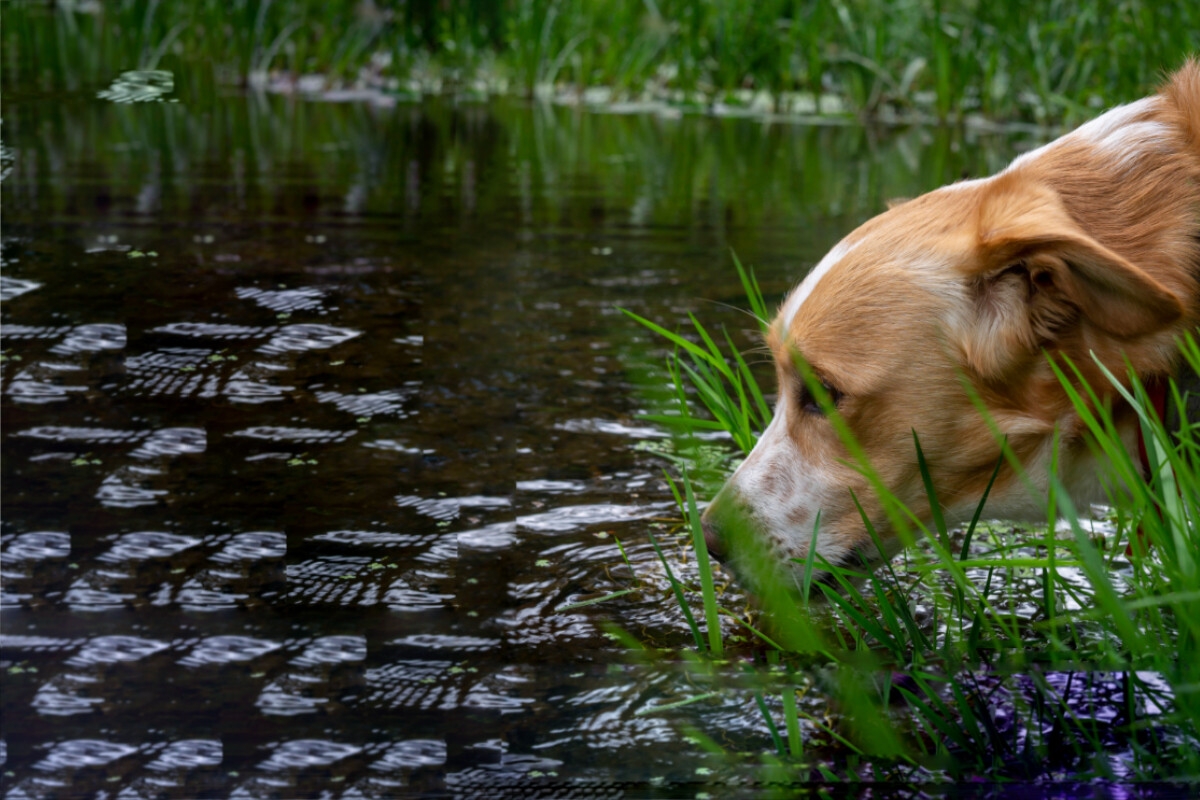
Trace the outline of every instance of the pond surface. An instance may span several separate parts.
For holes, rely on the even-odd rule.
[[[526,792],[692,796],[721,775],[682,728],[692,724],[733,749],[762,750],[768,734],[749,694],[645,716],[637,710],[696,693],[684,673],[631,664],[607,623],[661,648],[691,641],[646,535],[653,525],[678,570],[690,569],[653,427],[637,418],[663,394],[662,346],[616,310],[622,306],[673,328],[693,312],[755,347],[744,305],[729,249],[754,266],[773,302],[846,232],[892,199],[996,168],[1030,142],[960,131],[771,125],[752,120],[605,114],[511,103],[317,103],[183,82],[161,102],[115,103],[114,75],[97,75],[95,85],[4,87],[3,225],[3,784],[6,797],[387,796]],[[608,602],[555,614],[556,607],[638,585],[638,590]]]

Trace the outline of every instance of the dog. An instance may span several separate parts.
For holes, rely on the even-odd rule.
[[[757,443],[706,509],[701,522],[708,550],[747,582],[733,528],[748,527],[767,560],[797,581],[812,545],[829,564],[875,567],[902,547],[867,479],[801,375],[804,363],[889,491],[926,522],[933,519],[912,437],[915,430],[948,525],[970,519],[1002,454],[998,439],[974,403],[980,401],[1042,495],[1041,499],[1010,469],[999,472],[987,498],[989,517],[1045,521],[1045,494],[1054,457],[1060,479],[1078,509],[1106,499],[1100,468],[1083,435],[1085,428],[1047,359],[1068,356],[1094,390],[1115,394],[1096,362],[1123,376],[1127,359],[1143,382],[1175,374],[1179,363],[1175,337],[1196,327],[1200,305],[1200,60],[1191,59],[1168,79],[1157,94],[1112,110],[1011,163],[992,177],[961,181],[898,204],[854,230],[830,251],[786,298],[767,332],[779,384],[774,417]],[[1123,442],[1134,453],[1140,439],[1136,415],[1128,405],[1115,404],[1113,413]],[[870,519],[881,548],[863,522]]]

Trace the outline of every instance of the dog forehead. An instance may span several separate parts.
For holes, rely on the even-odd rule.
[[[972,216],[945,194],[937,192],[922,196],[869,221],[841,242],[816,266],[786,300],[772,329],[774,347],[796,350],[831,377],[843,372],[845,388],[851,389],[905,362],[907,348],[930,346],[936,320],[944,315],[950,304],[961,300],[963,289],[961,276],[953,266],[968,255],[974,231]]]
[[[938,269],[968,256],[975,234],[978,197],[984,181],[963,181],[928,193],[903,203],[867,221],[832,248],[790,294],[783,304],[778,318],[781,338],[789,338],[798,317],[810,317],[812,307],[822,308],[836,293],[848,296],[835,298],[853,307],[856,296],[869,297],[873,292],[890,290],[896,282],[928,283]]]

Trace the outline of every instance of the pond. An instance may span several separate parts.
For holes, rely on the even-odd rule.
[[[689,725],[735,750],[762,750],[770,734],[748,693],[650,715],[638,712],[697,691],[688,672],[632,662],[610,625],[653,647],[684,647],[691,639],[646,534],[655,530],[676,570],[692,569],[664,471],[663,430],[638,418],[664,393],[663,344],[622,315],[621,307],[675,328],[695,313],[748,349],[757,346],[729,251],[753,266],[773,303],[836,241],[894,197],[910,196],[966,175],[987,174],[1033,143],[1028,137],[955,129],[876,129],[650,113],[619,114],[505,101],[397,103],[383,96],[326,102],[177,81],[152,102],[123,102],[116,75],[97,75],[93,85],[10,87],[4,92],[3,271],[3,783],[7,797],[525,795],[692,796],[748,778],[745,770],[726,769],[687,732]],[[635,592],[558,614],[558,607],[635,586]]]

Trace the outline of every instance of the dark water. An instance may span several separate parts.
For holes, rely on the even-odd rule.
[[[993,169],[1027,143],[957,131],[768,125],[758,121],[611,115],[504,103],[399,105],[314,103],[217,89],[180,91],[172,101],[125,104],[95,97],[116,76],[99,76],[92,87],[6,87],[3,100],[3,693],[3,786],[6,797],[385,796],[400,794],[594,794],[696,792],[727,776],[682,730],[690,724],[732,749],[762,750],[769,735],[749,693],[646,716],[635,711],[707,690],[686,672],[634,665],[604,626],[611,622],[652,646],[677,647],[691,641],[645,534],[654,525],[680,573],[691,569],[663,474],[662,432],[636,418],[664,393],[660,345],[615,310],[623,306],[674,327],[694,311],[752,347],[748,318],[719,304],[742,302],[729,248],[757,268],[770,298],[777,298],[839,237],[893,198]],[[624,597],[561,614],[557,606],[632,587]]]

